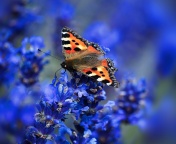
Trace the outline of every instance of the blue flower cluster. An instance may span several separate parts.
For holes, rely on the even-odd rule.
[[[110,4],[104,0],[95,2],[91,1],[82,2],[68,0],[64,1],[60,0],[48,1],[20,0],[7,0],[0,3],[0,114],[0,143],[22,143],[27,144],[31,143],[48,144],[52,143],[75,144],[121,144],[123,140],[130,139],[129,135],[134,129],[134,125],[143,129],[143,136],[138,133],[136,138],[139,143],[158,143],[175,140],[175,117],[173,116],[175,108],[174,100],[175,92],[174,87],[175,83],[176,71],[175,8],[171,1],[156,1],[150,0],[122,1],[112,0]],[[106,87],[100,82],[95,81],[89,77],[75,71],[68,75],[66,71],[61,71],[59,76],[53,76],[60,62],[51,62],[49,66],[49,70],[45,68],[49,61],[47,59],[48,52],[41,53],[45,45],[58,57],[62,57],[61,38],[61,29],[65,26],[71,27],[89,41],[98,43],[105,52],[111,51],[105,57],[113,59],[115,65],[120,69],[117,78],[120,82],[120,87],[116,89],[110,87]],[[144,75],[148,78],[150,90],[148,90],[145,79],[124,79],[129,74],[131,77],[131,73]],[[154,92],[152,96],[157,104],[153,108],[148,101],[148,93]],[[132,128],[124,132],[124,128]],[[42,35],[43,37],[39,37],[35,35]],[[133,142],[137,143],[134,137]],[[146,67],[151,69],[146,71]],[[163,118],[163,111],[165,115]]]
[[[134,79],[130,79],[128,80],[127,80],[122,83],[120,88],[118,92],[117,99],[115,102],[116,103],[113,112],[118,114],[121,113],[124,117],[120,121],[128,124],[136,124],[141,117],[141,108],[145,106],[147,92],[146,87],[146,81],[143,79],[142,79],[138,82]]]
[[[9,85],[13,80],[14,82],[15,75],[17,71],[17,67],[19,66],[19,61],[20,61],[19,57],[16,57],[17,52],[13,46],[8,42],[4,40],[0,40],[0,70],[1,68],[0,73],[0,85]]]
[[[44,62],[44,58],[48,55],[39,53],[38,49],[40,49],[44,48],[44,46],[43,39],[40,37],[32,37],[30,38],[25,38],[22,43],[22,45],[20,48],[16,48],[12,46],[12,44],[7,41],[2,39],[0,42],[0,51],[1,49],[0,56],[0,60],[1,74],[0,78],[1,80],[1,84],[5,84],[7,85],[11,83],[17,75],[16,75],[19,71],[20,73],[20,78],[22,83],[27,86],[30,85],[35,84],[33,83],[37,82],[39,75],[43,68],[46,63],[47,65],[48,61],[46,59]]]
[[[27,6],[30,2],[26,1],[16,0],[18,1],[5,1],[1,2],[0,27],[0,92],[0,114],[1,112],[0,121],[0,133],[1,137],[0,139],[0,143],[19,143],[22,141],[25,129],[27,125],[31,125],[33,121],[33,116],[35,113],[35,101],[39,99],[38,95],[41,93],[30,87],[35,85],[42,70],[47,62],[45,59],[46,55],[42,55],[38,52],[38,48],[43,48],[44,46],[43,40],[41,37],[37,37],[25,38],[22,43],[21,47],[17,46],[20,45],[15,41],[21,41],[22,36],[28,31],[29,25],[33,23],[38,21],[38,16],[36,12],[31,9]]]
[[[5,40],[0,40],[0,57],[1,61],[0,65],[1,69],[1,79],[0,88],[4,89],[1,94],[0,101],[1,105],[0,110],[1,114],[0,119],[0,132],[1,136],[0,141],[6,143],[11,143],[11,141],[18,141],[18,142],[22,141],[26,125],[31,125],[33,121],[33,116],[35,112],[35,108],[34,104],[36,100],[40,98],[39,96],[38,98],[39,92],[37,93],[28,86],[34,86],[43,68],[48,61],[44,60],[47,55],[42,55],[38,52],[38,48],[43,48],[44,46],[43,41],[41,37],[32,37],[28,39],[27,38],[23,40],[22,47],[18,48],[13,47],[12,44]],[[27,44],[29,40],[29,47],[31,48],[27,49]]]
[[[157,65],[156,69],[160,76],[169,77],[167,76],[172,76],[174,77],[176,70],[176,48],[175,35],[175,31],[167,31],[169,32],[164,32],[164,34],[160,36],[159,40],[157,42],[157,46],[159,51],[160,52],[156,53],[157,61]]]
[[[26,133],[25,142],[38,143],[45,143],[48,141],[52,141],[56,143],[70,143],[69,140],[74,144],[80,143],[84,144],[107,143],[118,143],[121,133],[120,126],[124,121],[135,124],[133,120],[137,113],[141,111],[140,107],[144,98],[142,95],[144,95],[146,91],[146,87],[143,82],[137,85],[133,81],[131,82],[129,81],[125,83],[118,94],[119,97],[126,97],[125,99],[119,98],[114,101],[108,101],[105,105],[101,105],[100,102],[106,99],[106,94],[103,88],[103,83],[97,82],[86,76],[76,72],[71,73],[73,77],[69,82],[66,72],[62,71],[59,79],[55,76],[52,82],[45,90],[41,99],[41,100],[37,106],[38,111],[35,115],[35,120],[33,126],[29,126]],[[74,125],[71,129],[68,125],[68,121]]]
[[[22,45],[20,49],[20,53],[22,57],[23,62],[20,67],[21,76],[20,77],[22,83],[27,86],[31,86],[32,85],[38,81],[38,78],[40,73],[43,69],[44,65],[48,63],[48,61],[43,59],[47,56],[47,53],[44,54],[39,52],[39,49],[45,48],[44,47],[43,39],[40,37],[32,37],[30,38],[25,38],[22,43]]]
[[[26,32],[28,27],[33,23],[36,23],[40,21],[40,18],[36,11],[29,8],[28,5],[32,3],[29,1],[15,0],[17,1],[7,1],[9,2],[4,1],[0,4],[2,5],[0,19],[0,28],[5,32],[6,38],[10,41],[14,41],[14,39],[15,39]]]

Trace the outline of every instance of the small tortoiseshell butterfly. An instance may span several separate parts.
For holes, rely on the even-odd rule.
[[[101,49],[99,45],[95,43],[87,41],[77,34],[72,30],[66,27],[65,26],[62,30],[62,36],[61,40],[62,40],[63,53],[65,57],[65,61],[61,64],[62,68],[66,69],[71,72],[76,71],[77,71],[90,77],[105,84],[109,86],[118,87],[119,85],[114,75],[115,71],[117,70],[114,66],[113,62],[109,59],[108,58],[104,59],[101,58],[102,55],[105,55],[105,52]]]

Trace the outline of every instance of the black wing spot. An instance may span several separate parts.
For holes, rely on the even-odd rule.
[[[79,43],[74,43],[77,45],[79,45]]]
[[[85,73],[88,74],[88,75],[92,73],[93,72],[89,71]]]
[[[97,79],[101,77],[97,75],[96,75],[92,76],[91,77],[95,79]]]
[[[103,74],[102,70],[101,72],[100,70],[100,74]]]
[[[93,67],[92,70],[96,71],[98,69],[95,67]]]
[[[104,77],[105,77],[105,75],[101,75]]]
[[[108,80],[104,80],[101,82],[106,83],[110,83],[110,81]]]
[[[72,42],[75,42],[75,40],[72,40]]]
[[[70,41],[66,41],[62,40],[62,45],[65,45],[70,44]]]
[[[71,50],[71,48],[69,47],[64,47],[65,50]]]
[[[64,38],[66,38],[70,37],[70,34],[66,33],[67,34],[62,34],[63,39]]]
[[[77,47],[73,49],[76,51],[81,51],[81,49]]]

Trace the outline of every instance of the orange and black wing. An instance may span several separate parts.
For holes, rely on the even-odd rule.
[[[111,71],[112,70],[104,66],[99,66],[91,68],[86,68],[79,71],[86,75],[100,82],[104,83],[109,86],[117,87],[119,86],[119,82],[116,79],[113,72]]]
[[[99,45],[92,42],[90,42],[84,39],[79,35],[72,30],[66,27],[65,26],[62,30],[62,36],[61,40],[62,40],[63,53],[66,59],[67,60],[79,58],[79,57],[87,55],[94,53],[95,54],[100,55],[104,54],[104,52],[100,47]]]

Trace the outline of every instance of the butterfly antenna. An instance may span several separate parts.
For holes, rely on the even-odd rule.
[[[50,56],[58,60],[62,60],[52,55],[48,52],[45,52],[40,49],[38,49],[38,51]]]

